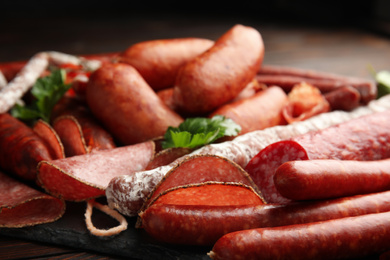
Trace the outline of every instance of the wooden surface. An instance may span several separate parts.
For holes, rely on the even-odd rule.
[[[161,12],[150,14],[130,12],[128,16],[122,12],[117,17],[112,13],[108,15],[101,11],[93,14],[71,16],[73,14],[56,16],[52,14],[47,17],[40,16],[35,17],[29,12],[23,13],[13,10],[0,19],[2,27],[0,31],[0,62],[7,62],[17,60],[26,60],[39,51],[53,50],[73,54],[88,54],[123,51],[132,44],[139,41],[161,38],[190,37],[200,37],[216,39],[232,26],[237,23],[252,26],[259,30],[265,43],[266,54],[264,64],[275,64],[333,72],[352,76],[371,77],[368,68],[369,64],[377,70],[385,69],[390,70],[390,39],[386,29],[386,25],[377,26],[370,21],[363,25],[359,23],[336,23],[332,22],[316,23],[314,19],[306,21],[302,18],[297,20],[262,19],[254,12],[247,16],[241,13],[237,15],[212,15],[202,16],[195,13],[176,15],[172,15]],[[0,259],[18,259],[22,258],[35,259],[114,259],[114,257],[72,248],[16,239],[0,235]],[[326,21],[332,21],[331,17]]]

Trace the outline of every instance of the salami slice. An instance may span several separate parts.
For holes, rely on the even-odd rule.
[[[57,133],[64,147],[64,150],[66,157],[70,157],[78,155],[82,155],[90,152],[86,144],[82,130],[80,125],[76,118],[69,116],[65,115],[57,118],[53,123],[53,128]]]
[[[86,154],[57,160],[43,161],[38,165],[38,180],[41,186],[50,194],[54,196],[63,198],[64,200],[77,201],[83,201],[92,198],[103,196],[106,188],[109,182],[113,177],[143,170],[154,155],[154,142],[150,141],[134,145],[102,150]]]
[[[188,156],[199,154],[212,154],[227,158],[244,168],[250,160],[264,148],[268,145],[275,142],[315,130],[321,129],[365,115],[373,113],[375,111],[383,111],[390,108],[390,95],[371,102],[368,106],[360,107],[351,112],[336,111],[328,113],[324,113],[304,121],[284,126],[277,126],[261,130],[251,132],[237,137],[234,140],[221,143],[208,145],[178,159],[168,165],[159,167],[151,170],[143,171],[124,176],[115,177],[106,190],[106,195],[109,202],[120,212],[131,217],[137,215],[139,208],[148,195],[168,172]],[[118,189],[117,186],[127,187],[123,189]]]
[[[60,218],[65,213],[65,204],[63,200],[54,197],[46,194],[10,177],[4,173],[0,171],[0,227],[15,228],[29,226],[52,222]]]
[[[74,125],[78,125],[81,130],[82,139],[84,139],[85,145],[85,152],[93,150],[112,148],[116,147],[113,138],[109,132],[105,130],[92,114],[84,100],[72,97],[63,97],[56,105],[53,110],[51,120],[54,124],[60,118],[64,119],[63,116],[70,116],[74,118],[74,120],[64,120],[58,130],[60,132],[67,128],[67,123],[75,132],[70,134],[70,138],[74,135],[81,137],[78,129],[74,129]],[[74,141],[69,140],[64,136],[62,136],[64,143],[68,143],[70,147]],[[79,139],[77,143],[81,143]]]
[[[234,183],[206,182],[202,183],[189,185],[173,188],[159,195],[152,205],[180,205],[194,207],[208,207],[233,206],[238,207],[244,205],[249,205],[253,206],[263,205],[263,201],[254,190],[247,186],[242,184]],[[215,234],[205,234],[202,236],[196,236],[199,234],[196,225],[192,225],[191,220],[196,220],[196,215],[194,219],[188,218],[183,220],[180,215],[173,215],[169,224],[161,222],[160,216],[153,210],[150,214],[147,208],[145,212],[140,213],[142,220],[142,227],[153,237],[158,240],[166,243],[183,244],[193,244],[195,237],[187,236],[188,233],[196,235],[195,245],[210,245],[212,241],[216,241]]]
[[[40,119],[34,124],[33,129],[35,133],[37,133],[46,144],[46,145],[50,151],[51,157],[53,159],[58,159],[65,158],[65,153],[63,145],[58,135],[55,130],[54,130],[50,124]]]
[[[154,202],[158,196],[168,190],[176,187],[213,181],[215,182],[234,183],[240,183],[252,188],[261,196],[260,192],[248,174],[239,166],[235,163],[223,157],[212,155],[194,155],[186,158],[176,166],[170,170],[148,196],[142,207],[144,209]],[[196,171],[192,170],[196,168]]]
[[[274,184],[274,175],[277,168],[285,162],[297,160],[322,159],[357,160],[363,161],[374,160],[378,160],[390,157],[390,135],[388,130],[390,127],[390,110],[386,110],[357,118],[325,129],[314,131],[285,140],[271,144],[259,152],[248,164],[245,168],[262,192],[265,198],[268,203],[287,203],[289,199],[284,198],[277,190]]]

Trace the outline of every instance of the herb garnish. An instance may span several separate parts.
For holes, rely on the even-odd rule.
[[[52,71],[50,75],[43,77],[38,79],[34,85],[31,90],[31,94],[33,95],[34,99],[31,104],[23,105],[17,104],[12,108],[11,113],[13,116],[26,121],[34,121],[38,119],[41,119],[49,123],[51,113],[55,105],[68,90],[72,86],[69,84],[65,84],[66,72],[62,69]]]
[[[196,118],[188,118],[176,128],[174,127],[169,127],[166,132],[164,136],[164,140],[162,144],[164,149],[173,147],[177,147],[196,148],[213,142],[222,137],[227,136],[233,136],[237,135],[241,131],[241,127],[232,120],[224,117],[224,116],[217,115],[212,118],[194,117]]]

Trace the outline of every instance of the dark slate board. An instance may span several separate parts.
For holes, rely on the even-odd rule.
[[[55,222],[22,228],[0,228],[0,235],[16,238],[26,239],[56,245],[66,246],[79,249],[121,257],[136,259],[181,259],[185,260],[200,259],[210,260],[206,253],[212,249],[207,247],[165,245],[158,242],[149,237],[145,231],[141,229],[134,229],[136,218],[127,218],[129,226],[127,230],[113,237],[107,238],[94,236],[90,234],[85,225],[84,216],[86,206],[85,202],[75,203],[67,202],[67,207],[66,212],[63,217]],[[110,217],[94,208],[92,219],[95,226],[99,228],[105,228],[117,225],[116,221]]]

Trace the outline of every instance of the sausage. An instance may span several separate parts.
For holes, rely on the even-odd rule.
[[[357,89],[350,86],[344,86],[346,87],[341,87],[329,92],[324,94],[325,99],[327,100],[330,105],[332,111],[333,110],[339,110],[350,111],[356,108],[360,105],[360,94],[358,90]]]
[[[210,117],[217,115],[222,115],[233,120],[233,121],[241,126],[240,135],[257,130],[261,130],[273,126],[285,124],[282,114],[282,110],[287,102],[287,95],[282,89],[276,86],[274,86],[258,92],[251,97],[227,104],[219,108],[210,115]]]
[[[209,255],[212,259],[296,259],[302,260],[309,259],[354,259],[381,253],[390,249],[389,241],[390,239],[390,221],[389,223],[390,212],[384,212],[382,213],[377,213],[331,220],[307,224],[302,224],[280,227],[253,229],[233,232],[223,236],[217,241]]]
[[[101,150],[90,153],[69,157],[62,159],[41,161],[37,167],[37,181],[48,193],[56,197],[60,197],[65,200],[74,201],[82,201],[101,196],[103,196],[106,188],[111,178],[120,175],[124,175],[144,169],[154,154],[154,141],[148,141],[148,142],[108,149]]]
[[[323,199],[376,192],[382,191],[390,189],[390,159],[381,159],[383,160],[367,161],[339,160],[318,160],[296,161],[290,161],[284,163],[276,169],[274,177],[275,187],[282,196],[294,200],[304,200]]]
[[[180,69],[177,76],[174,87],[173,98],[176,105],[183,113],[192,114],[202,114],[209,113],[235,98],[254,78],[262,62],[264,55],[264,46],[262,38],[259,32],[253,28],[237,24],[234,26],[218,39],[212,47],[184,65]]]
[[[178,70],[182,66],[211,47],[215,43],[212,40],[200,38],[178,38],[176,39],[164,39],[145,41],[137,43],[131,46],[118,56],[119,61],[133,66],[141,75],[150,86],[153,89],[157,91],[163,89],[173,86],[175,81]]]
[[[212,246],[219,238],[228,233],[236,231],[258,228],[282,226],[300,224],[374,213],[390,211],[390,191],[369,194],[352,196],[326,200],[298,202],[280,205],[273,204],[253,205],[216,206],[210,205],[186,205],[169,203],[152,205],[138,215],[143,228],[154,237],[166,242],[177,244]]]
[[[390,124],[389,118],[390,114],[390,110],[383,111],[364,116],[320,130],[309,132],[305,134],[271,144],[262,150],[249,162],[245,168],[259,188],[263,194],[265,199],[269,203],[284,203],[290,201],[283,197],[276,189],[274,183],[274,175],[277,168],[285,162],[297,160],[329,159],[350,160],[378,160],[390,157],[390,135],[388,131]]]
[[[262,65],[258,72],[256,79],[261,83],[268,85],[277,85],[283,88],[288,93],[294,85],[303,82],[313,85],[320,89],[323,94],[345,86],[351,86],[359,91],[361,97],[360,101],[362,104],[366,104],[377,97],[377,89],[375,81],[362,78],[345,76],[333,73],[323,72],[314,70],[272,65]]]
[[[106,190],[106,195],[107,199],[112,201],[111,205],[115,205],[115,209],[127,216],[133,216],[137,214],[144,201],[150,193],[169,171],[177,165],[184,158],[198,154],[212,154],[227,158],[244,168],[252,158],[268,145],[272,143],[314,130],[321,129],[364,115],[372,113],[375,111],[382,111],[390,108],[390,96],[385,96],[380,99],[373,101],[367,106],[361,107],[351,112],[336,111],[328,113],[324,113],[304,121],[289,125],[272,127],[262,130],[255,131],[236,137],[234,140],[216,144],[207,145],[183,157],[178,159],[171,163],[151,170],[143,171],[124,176],[120,176],[113,178]],[[116,187],[122,187],[121,189]]]
[[[142,142],[162,136],[169,126],[177,127],[183,121],[182,117],[170,109],[161,101],[157,95],[132,66],[120,63],[102,65],[102,67],[91,74],[86,91],[86,96],[87,102],[93,114],[105,127],[110,134],[123,145],[128,145]]]
[[[43,160],[49,160],[53,159],[51,156],[51,152],[44,140],[41,139],[38,134],[33,131],[30,127],[7,113],[0,114],[0,168],[14,174],[23,179],[31,181],[35,181],[36,177],[36,168],[39,162]]]
[[[17,228],[53,222],[62,217],[65,211],[66,206],[63,200],[51,196],[29,186],[11,177],[0,171],[0,227]]]

